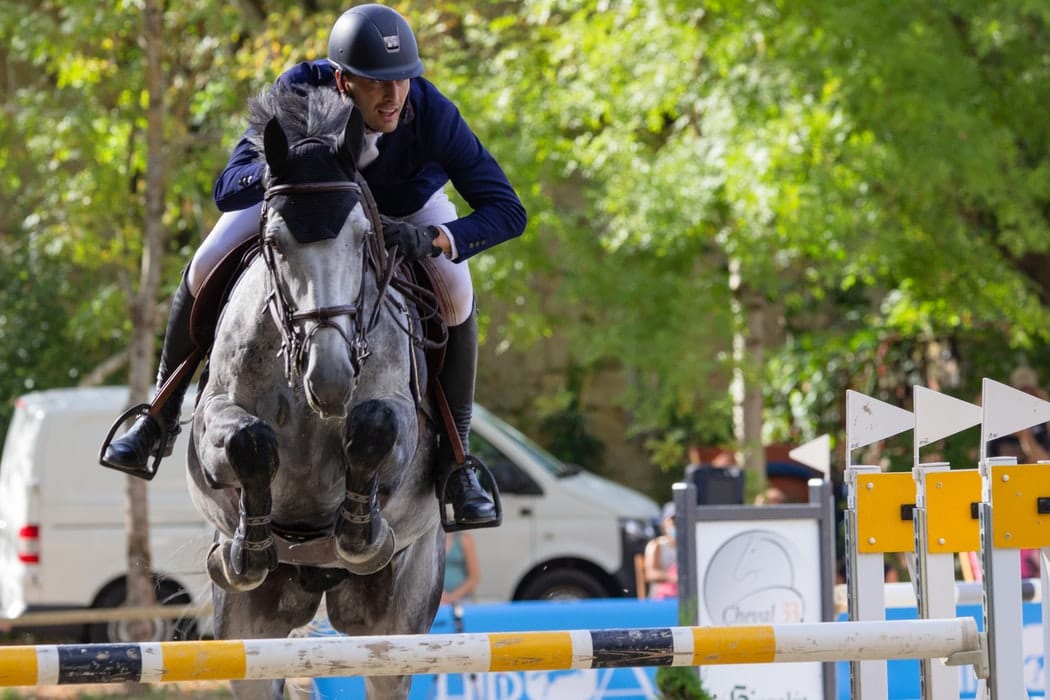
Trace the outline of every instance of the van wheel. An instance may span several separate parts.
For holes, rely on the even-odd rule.
[[[89,625],[87,629],[88,643],[123,643],[141,641],[173,641],[199,639],[196,619],[152,618],[147,621],[149,625],[148,639],[134,639],[130,632],[131,621],[123,620]],[[175,582],[167,579],[159,579],[155,587],[156,600],[159,604],[180,606],[189,605],[192,601],[187,592]],[[98,608],[116,608],[124,605],[127,598],[126,582],[122,580],[112,584],[100,594],[93,607]]]
[[[592,575],[579,569],[564,568],[543,572],[530,581],[523,589],[518,599],[525,600],[566,600],[608,597],[608,593],[602,583]]]

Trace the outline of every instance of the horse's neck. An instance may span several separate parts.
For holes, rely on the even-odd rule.
[[[216,344],[222,343],[225,335],[227,342],[236,337],[238,343],[253,345],[272,343],[273,339],[279,337],[279,331],[271,310],[267,309],[268,290],[265,265],[260,257],[256,257],[251,263],[246,266],[233,283],[223,305],[217,310],[218,318],[216,325]]]

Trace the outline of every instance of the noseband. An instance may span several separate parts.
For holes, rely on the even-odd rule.
[[[312,183],[275,185],[266,189],[260,227],[260,248],[267,270],[268,287],[267,306],[271,311],[282,337],[281,353],[284,357],[286,376],[291,384],[301,375],[310,341],[318,330],[329,327],[340,333],[348,349],[351,363],[356,375],[370,354],[366,335],[374,325],[377,314],[373,313],[368,323],[362,323],[364,294],[364,275],[374,255],[374,247],[365,245],[361,256],[362,274],[357,296],[353,303],[299,310],[287,296],[280,282],[280,272],[276,256],[277,244],[265,234],[270,198],[279,195],[330,192],[352,192],[361,196],[362,189],[357,183],[346,181],[327,181]],[[333,320],[344,315],[349,319],[349,333]],[[316,322],[307,330],[306,326],[309,321]],[[377,308],[381,302],[378,297],[375,303]],[[374,237],[374,231],[364,235]]]

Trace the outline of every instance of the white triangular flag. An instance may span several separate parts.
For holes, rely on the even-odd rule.
[[[830,471],[830,448],[831,440],[830,435],[826,434],[799,446],[789,451],[789,458],[819,471],[827,477]]]
[[[847,390],[847,423],[846,428],[848,449],[853,450],[914,428],[914,417],[912,412],[895,406],[852,390]]]
[[[1050,402],[996,381],[984,377],[982,388],[982,395],[984,431],[982,435],[982,441],[987,442],[1016,432],[1050,420]]]
[[[982,418],[982,407],[932,390],[921,386],[913,386],[915,424],[915,437],[916,445],[921,447],[964,430],[980,423]]]

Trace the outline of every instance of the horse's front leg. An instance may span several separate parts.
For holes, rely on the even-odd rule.
[[[415,409],[411,402],[395,399],[372,399],[355,404],[347,420],[345,450],[347,463],[345,500],[336,523],[336,552],[352,573],[371,574],[386,566],[396,550],[394,533],[387,521],[382,517],[379,500],[380,476],[385,465],[404,465],[409,463],[418,441],[418,426]]]
[[[277,565],[277,551],[270,527],[270,518],[272,502],[270,484],[276,474],[279,462],[277,438],[273,429],[264,421],[246,411],[224,395],[209,398],[199,419],[206,421],[206,436],[199,451],[206,477],[214,488],[238,487],[236,528],[231,538],[220,534],[208,556],[207,567],[214,584],[231,591],[247,591],[258,587]]]

